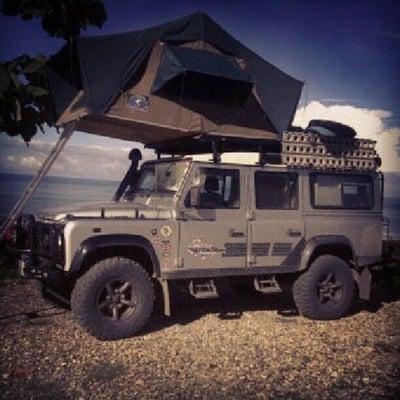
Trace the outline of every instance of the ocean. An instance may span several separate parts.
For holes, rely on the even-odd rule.
[[[119,182],[113,181],[106,181],[86,179],[57,177],[53,176],[46,176],[42,181],[25,207],[24,213],[36,213],[47,209],[60,208],[76,203],[111,200]],[[0,215],[6,215],[13,207],[29,183],[32,178],[31,176],[14,174],[0,174]]]
[[[111,200],[119,182],[115,181],[108,181],[72,178],[46,176],[24,209],[24,213],[36,213],[42,210],[67,206],[76,203]],[[26,187],[31,180],[30,176],[14,174],[4,174],[0,173],[0,215],[4,216],[11,210]],[[386,197],[384,203],[384,216],[389,218],[391,234],[396,238],[400,238],[400,195],[398,198],[398,180],[396,175],[396,180],[391,177],[388,179],[385,187],[387,192],[397,197]]]

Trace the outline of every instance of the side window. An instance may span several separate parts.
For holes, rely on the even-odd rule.
[[[336,207],[341,207],[342,205],[341,183],[339,177],[334,175],[319,175],[314,183],[314,202],[315,206],[322,207],[327,207],[331,206]]]
[[[353,175],[340,175],[318,174],[311,175],[312,189],[312,203],[315,208],[330,208],[353,209],[369,209],[373,207],[373,185],[371,176]]]
[[[298,208],[298,175],[290,173],[280,173],[257,171],[255,174],[255,183],[256,205],[256,209],[284,209],[289,210]]]
[[[192,184],[192,188],[185,200],[185,206],[190,208],[207,209],[233,209],[240,208],[240,176],[238,170],[211,168],[200,168]],[[192,203],[193,190],[197,199],[195,206]]]

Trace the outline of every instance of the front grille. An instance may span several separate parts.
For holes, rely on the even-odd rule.
[[[30,250],[33,255],[47,258],[59,264],[63,264],[64,260],[64,248],[63,225],[51,223],[47,223],[36,221],[33,216],[29,216],[19,221],[18,234],[18,248],[26,250]]]

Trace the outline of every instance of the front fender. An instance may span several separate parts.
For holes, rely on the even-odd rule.
[[[73,258],[69,272],[74,273],[82,269],[86,257],[101,249],[113,247],[142,247],[149,255],[153,265],[155,275],[160,276],[160,266],[158,258],[150,241],[142,236],[121,234],[111,234],[109,235],[100,235],[91,237],[83,241],[80,245]]]
[[[300,265],[300,271],[305,270],[308,266],[310,260],[314,252],[319,246],[324,245],[343,245],[349,248],[351,252],[354,261],[354,251],[350,240],[346,236],[342,235],[320,235],[322,236],[317,236],[310,239],[306,244],[302,254]]]

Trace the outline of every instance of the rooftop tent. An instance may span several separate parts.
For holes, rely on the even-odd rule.
[[[65,46],[49,61],[49,81],[59,125],[74,120],[78,121],[75,129],[101,135],[141,142],[148,146],[162,151],[164,144],[187,143],[194,138],[215,138],[222,142],[234,137],[236,143],[248,140],[278,142],[280,135],[291,123],[301,93],[302,83],[288,75],[260,57],[234,38],[205,14],[197,13],[150,29],[112,35],[91,37],[78,37],[74,44]]]
[[[161,62],[158,69],[157,75],[153,83],[151,91],[158,94],[177,98],[181,97],[206,102],[229,105],[242,104],[250,94],[253,84],[249,75],[241,69],[234,57],[216,54],[208,51],[185,48],[167,46],[164,51]]]

